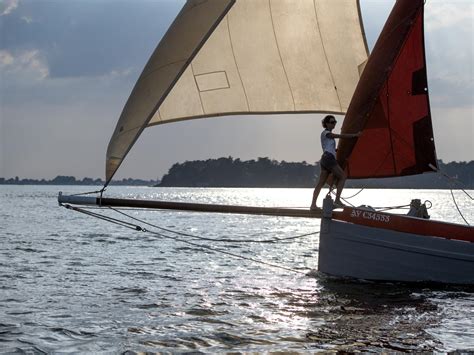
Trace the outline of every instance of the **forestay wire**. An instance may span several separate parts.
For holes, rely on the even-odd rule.
[[[303,271],[270,263],[252,258],[240,255],[214,247],[200,244],[177,237],[164,234],[144,228],[139,225],[101,214],[87,210],[87,209],[76,207],[66,204],[62,205],[68,209],[69,209],[97,218],[126,228],[151,234],[157,237],[169,239],[190,245],[202,249],[208,250],[241,259],[284,270],[306,275],[308,273]],[[313,235],[319,234],[319,232],[314,232],[286,238],[276,238],[268,240],[248,240],[226,239],[221,239],[207,238],[198,236],[175,231],[161,227],[152,224],[129,215],[116,209],[110,207],[108,208],[129,218],[157,229],[163,230],[169,233],[173,233],[178,235],[191,237],[197,239],[209,241],[240,243],[248,242],[271,243],[281,242],[286,240],[297,239]]]

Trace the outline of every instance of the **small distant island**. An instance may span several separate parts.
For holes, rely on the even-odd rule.
[[[319,163],[311,164],[304,162],[289,162],[272,160],[267,157],[244,161],[228,157],[215,159],[189,161],[174,164],[160,180],[152,180],[132,179],[112,180],[111,185],[128,186],[186,187],[255,187],[278,188],[309,188],[314,187],[320,172]],[[346,187],[361,188],[391,188],[440,189],[457,188],[474,189],[474,161],[445,163],[440,160],[439,165],[440,171],[454,179],[450,179],[440,173],[428,173],[419,175],[391,178],[350,180],[346,181]],[[58,176],[51,180],[21,179],[17,177],[8,179],[0,178],[0,185],[83,185],[102,186],[105,182],[101,179],[88,178],[78,179],[72,176]]]

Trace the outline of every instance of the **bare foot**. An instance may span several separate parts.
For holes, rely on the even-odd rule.
[[[334,207],[337,208],[342,208],[347,207],[346,205],[339,200],[336,200],[334,203]]]

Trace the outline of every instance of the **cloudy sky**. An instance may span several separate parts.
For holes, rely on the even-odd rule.
[[[120,113],[145,63],[185,1],[178,0],[0,0],[0,177],[52,178],[58,175],[73,175],[77,177],[103,177],[106,148]],[[230,156],[248,159],[267,157],[279,160],[316,162],[321,154],[319,139],[320,120],[318,115],[304,115],[295,120],[284,117],[251,117],[196,120],[153,127],[145,131],[120,168],[115,177],[160,178],[174,162]],[[473,66],[474,0],[427,0],[425,16],[426,44],[432,112],[438,158],[448,161],[468,161],[474,159],[474,103]],[[374,43],[393,4],[393,0],[361,0],[363,19],[370,49]]]

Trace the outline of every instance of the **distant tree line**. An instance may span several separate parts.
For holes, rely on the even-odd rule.
[[[307,162],[297,163],[279,162],[266,157],[255,160],[243,161],[230,157],[224,158],[193,161],[187,161],[183,163],[176,163],[170,168],[168,173],[164,175],[159,186],[215,187],[307,187],[313,184],[315,175],[318,171],[317,166],[305,163]]]
[[[298,163],[272,160],[267,157],[244,161],[228,157],[224,158],[192,161],[174,164],[164,176],[157,186],[164,187],[293,187],[314,187],[320,172],[319,162],[313,165],[303,161]],[[419,175],[391,178],[350,180],[346,183],[346,187],[391,188],[428,188],[439,189],[457,187],[472,189],[474,185],[474,161],[468,162],[453,162],[446,164],[439,160],[439,170],[455,179],[449,179],[439,173],[430,173]]]
[[[18,177],[8,179],[0,178],[0,185],[75,185],[98,186],[104,185],[105,181],[99,178],[94,179],[92,178],[86,177],[82,179],[77,179],[73,176],[56,176],[53,180],[40,179],[42,180],[34,179],[21,179]],[[159,183],[159,180],[145,180],[139,179],[125,178],[121,180],[112,180],[111,185],[134,186],[153,186]]]
[[[174,164],[164,176],[161,181],[153,180],[131,179],[113,180],[110,185],[177,187],[262,187],[303,188],[314,187],[320,172],[319,163],[311,164],[304,162],[289,162],[272,160],[267,157],[244,161],[228,157],[224,158],[192,161]],[[418,175],[392,178],[348,180],[345,187],[390,188],[415,188],[420,189],[427,188],[434,189],[457,188],[474,189],[474,161],[443,163],[440,159],[439,166],[441,173],[429,173]],[[78,179],[72,176],[58,176],[51,180],[21,179],[17,177],[8,179],[0,178],[0,185],[89,185],[100,186],[104,184],[104,180],[88,178]],[[449,175],[453,179],[449,179],[442,174]]]

